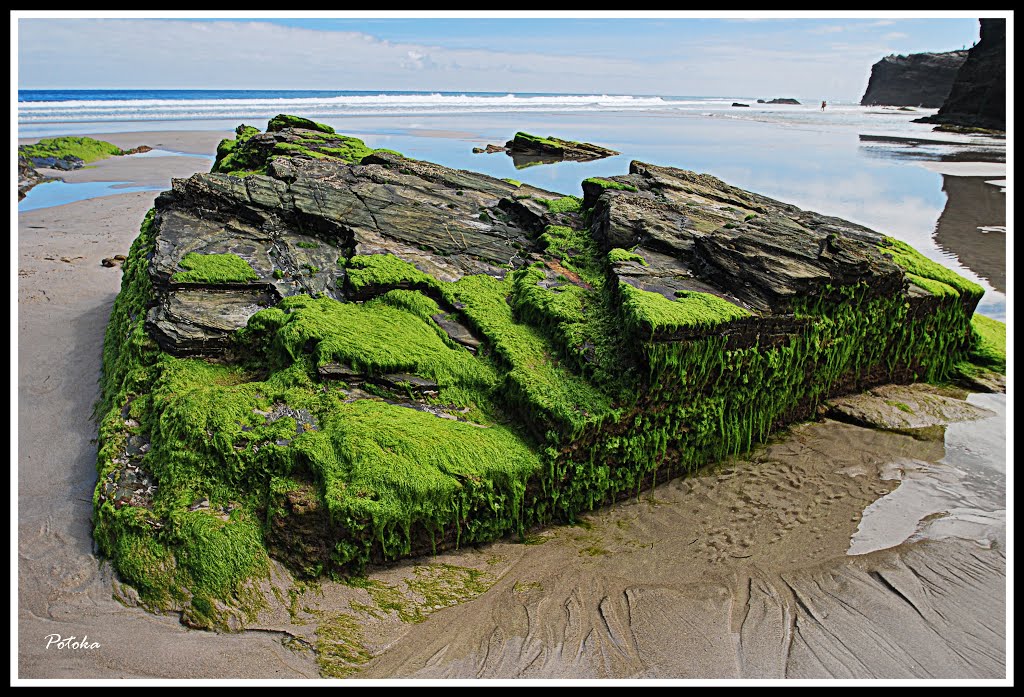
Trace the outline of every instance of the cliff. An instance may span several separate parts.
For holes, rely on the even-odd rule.
[[[730,186],[707,175],[634,161],[624,176],[587,179],[578,198],[381,151],[306,119],[277,117],[264,133],[245,125],[220,145],[213,172],[178,180],[158,198],[127,258],[104,344],[95,522],[98,547],[149,609],[182,611],[182,621],[197,627],[238,629],[260,604],[259,585],[278,558],[300,577],[360,570],[365,564],[490,540],[574,516],[755,445],[787,423],[812,416],[827,397],[886,383],[953,377],[978,341],[970,320],[983,289],[878,232]]]
[[[936,115],[922,118],[919,122],[1006,131],[1006,19],[980,19],[980,40],[969,52],[955,79],[949,95]]]
[[[889,55],[873,65],[868,85],[860,104],[865,105],[912,106],[927,108],[940,108],[950,92],[957,73],[967,57],[968,51],[952,51],[944,53],[924,53],[905,56]]]

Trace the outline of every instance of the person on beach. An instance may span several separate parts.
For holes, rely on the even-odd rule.
[[[824,111],[827,105],[827,103],[826,101],[822,101],[821,106],[821,110]]]

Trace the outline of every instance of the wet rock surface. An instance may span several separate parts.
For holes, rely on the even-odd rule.
[[[72,155],[65,157],[32,157],[26,158],[31,162],[32,166],[39,168],[46,168],[65,171],[69,171],[82,168],[85,164],[85,160]]]
[[[36,165],[27,157],[19,155],[18,160],[18,195],[19,201],[24,198],[28,191],[36,185],[48,181],[52,179],[40,173],[35,169]]]
[[[923,385],[888,385],[874,388],[863,394],[849,395],[831,401],[826,405],[829,417],[863,426],[897,432],[922,438],[942,438],[944,425],[951,423],[975,420],[993,416],[993,412],[964,401],[962,391]]]
[[[903,271],[878,250],[881,234],[841,219],[825,216],[730,186],[713,177],[633,161],[628,175],[610,179],[635,191],[608,188],[600,184],[584,183],[584,206],[593,205],[592,234],[606,248],[629,248],[640,258],[614,262],[613,273],[624,283],[674,299],[681,292],[695,291],[712,293],[753,311],[775,315],[792,313],[793,302],[822,293],[826,287],[870,282],[872,292],[881,295],[897,292],[903,282]]]

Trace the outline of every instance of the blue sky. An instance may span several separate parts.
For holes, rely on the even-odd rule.
[[[793,96],[808,99],[857,100],[865,89],[871,64],[887,54],[953,50],[969,45],[979,37],[976,17],[906,18],[873,16],[801,18],[502,18],[249,18],[242,16],[219,19],[158,18],[144,14],[134,17],[98,18],[22,17],[18,19],[18,85],[20,89],[372,89],[507,91],[689,95]]]

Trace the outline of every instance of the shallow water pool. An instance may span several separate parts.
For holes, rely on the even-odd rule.
[[[112,182],[98,182],[68,183],[61,181],[52,181],[39,184],[28,191],[25,198],[18,202],[18,213],[56,206],[94,198],[118,194],[146,191],[157,191],[161,187],[139,186],[131,186],[131,182],[116,181]]]

